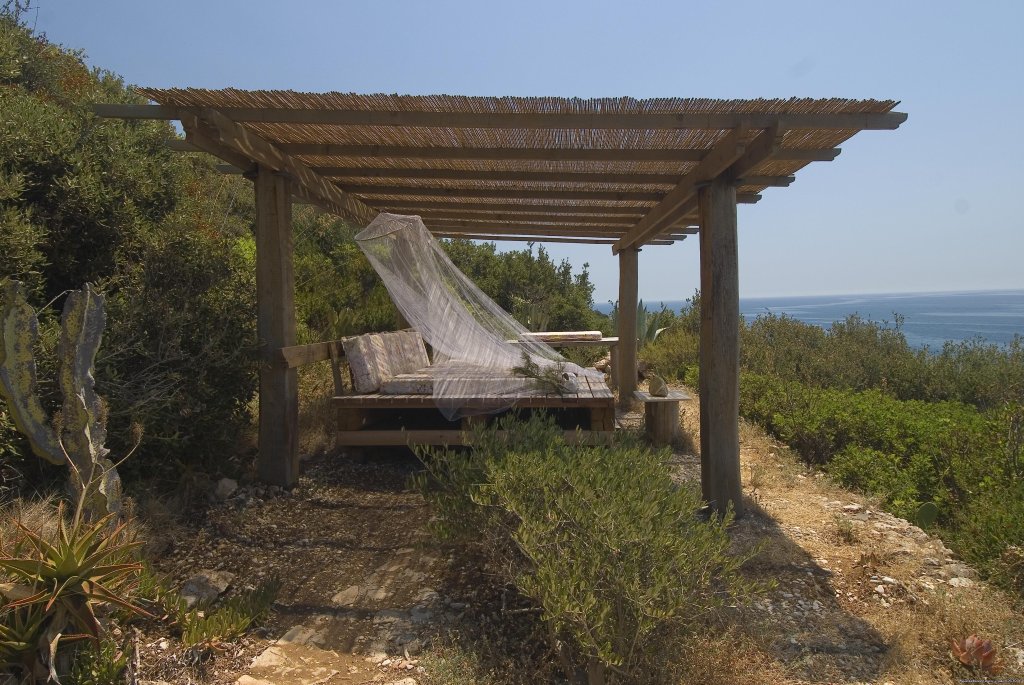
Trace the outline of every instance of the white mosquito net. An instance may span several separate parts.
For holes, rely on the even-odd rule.
[[[500,411],[512,407],[517,398],[553,392],[575,394],[585,375],[603,380],[603,374],[593,369],[585,369],[566,360],[550,346],[540,341],[485,294],[454,265],[419,217],[382,213],[356,236],[357,243],[381,278],[401,314],[434,350],[430,373],[433,379],[433,396],[438,407],[447,418]],[[557,389],[513,369],[524,367],[528,359],[535,371],[560,383]]]

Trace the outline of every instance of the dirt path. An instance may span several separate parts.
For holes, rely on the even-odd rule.
[[[240,587],[277,574],[285,581],[271,626],[234,649],[190,670],[162,667],[148,676],[172,681],[254,685],[397,683],[404,685],[543,682],[535,665],[544,660],[543,647],[529,635],[532,618],[505,609],[508,594],[439,549],[425,529],[430,515],[422,499],[406,485],[417,464],[408,454],[382,454],[362,461],[334,454],[310,462],[298,488],[291,494],[249,488],[214,508],[202,524],[190,530],[164,564],[182,578],[199,567],[230,571]],[[758,430],[745,424],[741,431],[741,458],[750,514],[733,526],[733,541],[738,551],[761,545],[763,551],[746,569],[751,577],[774,580],[776,585],[752,606],[736,610],[717,637],[708,638],[680,678],[685,683],[951,683],[971,675],[953,665],[948,655],[949,639],[977,633],[997,641],[1008,678],[1024,672],[1024,622],[1005,597],[978,581],[972,569],[956,561],[940,541],[800,466],[793,457]],[[675,450],[672,461],[678,479],[699,478],[699,460],[691,454],[699,425],[697,401],[684,402],[682,422],[691,441]],[[508,662],[495,663],[496,641],[501,639]],[[627,426],[640,423],[638,413],[623,417]],[[451,635],[462,636],[454,648]]]

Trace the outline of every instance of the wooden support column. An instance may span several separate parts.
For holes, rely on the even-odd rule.
[[[256,212],[257,328],[261,351],[260,378],[258,474],[262,481],[288,488],[297,482],[299,469],[298,436],[298,385],[297,370],[278,363],[279,349],[296,345],[296,321],[294,297],[293,244],[291,214],[291,191],[287,178],[260,164],[255,175]]]
[[[620,271],[618,309],[618,352],[617,356],[618,366],[615,370],[620,406],[628,409],[633,401],[633,393],[637,386],[637,339],[636,335],[637,325],[638,289],[638,248],[629,247],[619,252],[619,261]]]
[[[739,302],[736,196],[735,187],[726,180],[716,179],[699,190],[700,219],[701,321],[700,346],[700,413],[702,494],[719,514],[724,514],[728,505],[732,505],[737,517],[743,513],[739,452]]]

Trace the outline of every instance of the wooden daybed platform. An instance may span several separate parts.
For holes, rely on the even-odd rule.
[[[406,394],[391,392],[360,392],[336,395],[332,400],[337,412],[336,444],[341,447],[440,445],[466,445],[468,428],[475,423],[485,423],[507,413],[527,414],[541,410],[550,412],[564,429],[568,440],[598,443],[609,441],[615,428],[615,407],[613,393],[605,383],[597,379],[580,376],[578,392],[558,394],[525,394],[520,397],[476,397],[451,400],[453,404],[475,414],[456,421],[448,421],[437,407],[432,393]],[[340,390],[338,362],[347,362],[354,386],[367,387],[366,375],[376,376],[368,385],[388,385],[387,372],[376,368],[377,356],[392,357],[384,364],[397,372],[395,379],[404,377],[395,358],[399,333],[393,333],[383,346],[384,354],[365,354],[370,345],[346,345],[345,356],[334,356],[337,386]],[[362,360],[354,352],[356,347],[362,352]],[[368,369],[365,363],[368,358],[371,363]],[[513,407],[508,409],[511,399]]]

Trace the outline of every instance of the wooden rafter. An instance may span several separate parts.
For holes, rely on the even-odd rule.
[[[363,184],[339,184],[346,192],[359,195],[398,195],[424,197],[455,197],[478,198],[529,199],[575,200],[638,201],[659,201],[664,193],[645,191],[604,191],[582,190],[558,190],[519,188],[499,188],[431,187]]]
[[[229,119],[214,109],[203,109],[197,113],[183,112],[181,121],[192,143],[198,146],[211,143],[211,148],[206,151],[216,155],[226,149],[232,158],[224,160],[234,164],[244,159],[288,175],[294,185],[315,202],[334,213],[351,217],[359,221],[370,222],[377,213],[358,199],[344,192],[326,179],[309,169],[305,164],[282,152],[273,144]]]

